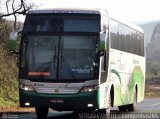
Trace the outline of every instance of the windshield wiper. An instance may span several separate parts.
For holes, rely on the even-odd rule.
[[[24,55],[22,55],[24,59],[22,60],[25,64],[26,69],[27,68],[28,71],[28,67],[27,55],[28,41],[28,36],[26,34],[22,33],[22,38],[24,43],[23,44],[24,49],[23,47],[22,50],[21,54],[22,54]],[[25,48],[24,46],[25,44]],[[24,53],[23,52],[24,50]],[[26,66],[27,66],[27,67],[26,67]]]
[[[63,59],[67,69],[72,77],[72,78],[77,79],[77,78],[74,72],[72,71],[70,66],[66,58],[62,55],[61,56],[61,66],[62,66],[62,59]],[[61,67],[61,68],[62,68],[62,67]]]
[[[60,66],[62,70],[62,63],[64,60],[64,64],[65,64],[67,69],[69,73],[73,79],[77,79],[76,75],[75,74],[72,70],[72,69],[69,64],[66,58],[64,57],[63,52],[63,44],[62,42],[60,49],[61,52],[60,57],[61,61],[60,59]],[[63,61],[62,62],[62,60],[63,60]]]
[[[54,66],[54,70],[56,66],[56,58],[57,60],[56,52],[57,48],[55,43],[55,51],[52,59],[53,59]],[[52,60],[50,61],[52,62]]]

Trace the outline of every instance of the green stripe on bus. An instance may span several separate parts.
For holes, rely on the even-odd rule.
[[[119,79],[121,85],[121,78],[119,72],[114,69],[111,69],[111,72],[117,75]]]
[[[138,87],[138,97],[137,95],[138,100],[140,100],[140,96],[141,97],[143,93],[144,81],[144,75],[140,67],[138,66],[136,67],[135,67],[132,73],[131,78],[129,82],[129,86],[130,98],[131,96],[133,100],[134,92],[136,83]]]

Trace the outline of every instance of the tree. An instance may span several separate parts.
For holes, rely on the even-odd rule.
[[[6,14],[1,14],[0,16],[0,20],[5,17],[12,16],[13,14],[14,18],[14,30],[16,30],[17,16],[18,15],[26,15],[26,14],[29,10],[35,6],[33,3],[29,3],[29,4],[25,1],[27,0],[18,0],[18,3],[17,0],[6,0],[5,4],[6,8]],[[0,0],[0,4],[1,4],[1,0]]]
[[[0,1],[0,11],[1,9],[1,0]]]

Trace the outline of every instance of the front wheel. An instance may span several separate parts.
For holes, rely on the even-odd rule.
[[[111,103],[112,105],[111,101],[111,97],[110,95],[107,103],[106,114],[110,114],[111,108]]]
[[[111,96],[109,96],[107,103],[107,108],[105,109],[99,109],[98,112],[101,113],[105,113],[105,115],[110,115],[111,107]]]
[[[36,114],[38,119],[46,119],[47,117],[49,108],[47,107],[35,107]]]

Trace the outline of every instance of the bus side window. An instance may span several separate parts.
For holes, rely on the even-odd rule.
[[[109,23],[110,34],[111,44],[111,48],[116,49],[120,48],[119,47],[119,42],[118,33],[118,29],[119,25],[118,27],[118,22],[115,21],[111,19],[110,18]]]
[[[144,56],[144,37],[142,33],[139,33],[140,41],[140,55],[143,56]]]

